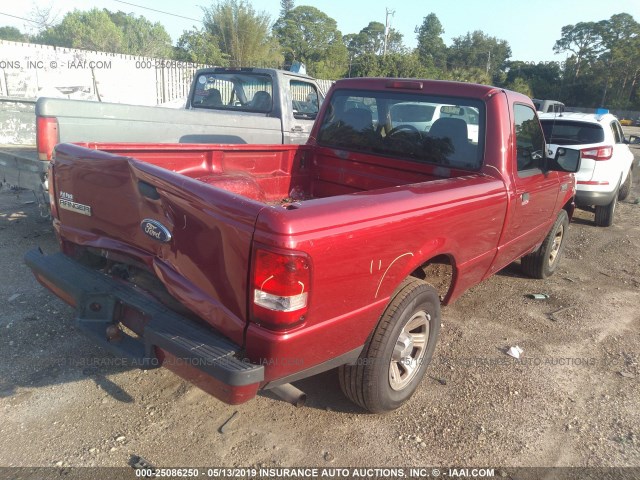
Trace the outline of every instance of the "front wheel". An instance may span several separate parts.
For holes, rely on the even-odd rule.
[[[544,279],[553,274],[557,268],[565,243],[566,235],[569,224],[569,219],[566,210],[561,210],[549,233],[539,248],[521,259],[521,267],[524,273],[534,278]]]
[[[411,397],[422,380],[435,348],[440,327],[440,300],[436,289],[419,278],[409,277],[397,289],[391,302],[387,307],[358,360],[356,365],[345,365],[339,368],[339,379],[342,390],[349,399],[361,407],[374,413],[387,412],[398,408]]]

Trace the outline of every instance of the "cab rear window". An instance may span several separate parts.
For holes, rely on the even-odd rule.
[[[485,107],[483,102],[477,99],[423,95],[392,91],[362,91],[345,89],[335,91],[331,97],[330,104],[324,116],[318,137],[320,145],[387,156],[422,163],[429,163],[462,169],[477,170],[483,165],[485,121]]]
[[[582,122],[566,121],[562,121],[555,119],[541,120],[541,124],[544,132],[547,143],[563,145],[578,145],[600,143],[604,141],[604,130],[600,125]]]

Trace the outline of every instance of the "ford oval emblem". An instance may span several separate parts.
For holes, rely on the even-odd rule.
[[[159,221],[152,219],[146,219],[142,220],[140,226],[143,232],[147,235],[155,240],[165,243],[170,241],[172,237],[171,232],[163,225]]]

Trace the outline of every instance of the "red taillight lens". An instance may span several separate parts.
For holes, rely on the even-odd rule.
[[[59,141],[58,123],[56,117],[38,117],[36,126],[37,130],[37,146],[38,158],[41,160],[51,160],[53,149]]]
[[[581,151],[582,153],[581,158],[586,159],[592,159],[598,161],[607,160],[611,159],[613,152],[613,146],[601,146],[603,147],[598,147],[583,149]]]
[[[278,253],[257,247],[253,257],[252,284],[252,321],[271,329],[282,330],[291,328],[304,322],[308,304],[308,297],[311,274],[310,260],[307,255],[300,253]]]

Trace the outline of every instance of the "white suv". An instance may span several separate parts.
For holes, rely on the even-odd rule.
[[[616,117],[611,114],[558,113],[539,114],[549,149],[553,154],[559,145],[582,150],[581,168],[576,175],[577,185],[576,204],[581,207],[595,206],[595,223],[599,226],[612,226],[617,201],[625,199],[629,194],[632,184],[632,171],[634,157],[628,146],[621,127]]]

